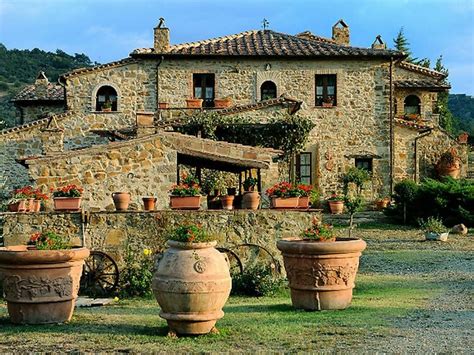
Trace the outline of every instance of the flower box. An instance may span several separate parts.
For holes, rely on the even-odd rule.
[[[275,209],[293,209],[298,207],[298,205],[299,197],[272,197],[271,202],[271,207]]]
[[[170,198],[170,205],[171,209],[177,209],[198,210],[200,207],[200,203],[201,197],[200,195],[196,196],[175,196],[171,195]]]
[[[54,204],[54,209],[57,211],[76,211],[80,210],[81,200],[82,202],[82,197],[55,197],[53,198]]]

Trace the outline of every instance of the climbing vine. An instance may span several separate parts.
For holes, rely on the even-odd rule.
[[[308,118],[297,115],[291,115],[287,113],[280,113],[273,117],[269,118],[267,122],[263,123],[256,123],[254,119],[238,116],[225,116],[221,115],[216,112],[201,112],[192,116],[182,125],[175,127],[176,130],[186,134],[197,135],[200,131],[201,137],[216,140],[247,145],[264,147],[278,149],[284,151],[287,157],[303,149],[307,141],[310,132],[314,126],[313,122]]]

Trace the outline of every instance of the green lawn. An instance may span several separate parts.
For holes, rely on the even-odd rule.
[[[413,237],[414,231],[391,228],[389,236],[384,229],[359,230],[359,234],[366,234],[368,248],[362,259],[352,306],[343,311],[308,312],[292,310],[288,289],[273,297],[255,298],[231,297],[224,310],[226,316],[216,324],[221,333],[197,337],[169,338],[165,321],[158,316],[159,310],[156,301],[137,299],[120,301],[105,307],[77,309],[70,324],[47,326],[16,326],[9,324],[5,305],[0,307],[0,351],[118,351],[122,352],[181,351],[209,352],[214,351],[343,351],[380,351],[397,352],[409,349],[405,343],[418,336],[413,329],[422,321],[427,322],[436,337],[438,327],[441,334],[452,340],[457,352],[469,349],[469,344],[458,344],[456,337],[465,334],[456,329],[446,335],[443,323],[443,304],[436,301],[450,292],[452,286],[460,290],[467,290],[472,300],[472,237],[455,237],[447,244],[423,243]],[[421,345],[415,344],[415,351],[430,351],[452,349],[450,343],[440,348],[428,338]],[[455,315],[464,317],[460,321],[472,321],[472,306],[466,306]],[[397,250],[392,245],[397,242],[404,247]],[[454,311],[446,308],[445,314]],[[434,310],[433,303],[438,304]]]

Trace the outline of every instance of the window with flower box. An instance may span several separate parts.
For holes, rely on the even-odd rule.
[[[336,74],[317,74],[315,77],[316,86],[315,99],[315,106],[326,107],[331,107],[337,105],[337,80]]]

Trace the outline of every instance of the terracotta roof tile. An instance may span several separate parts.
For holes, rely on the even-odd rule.
[[[45,84],[35,84],[29,85],[23,88],[11,101],[15,102],[16,101],[64,101],[64,88],[58,84],[49,83]]]
[[[195,42],[187,43],[171,46],[169,51],[161,53],[156,52],[153,48],[147,48],[137,49],[131,53],[132,57],[138,56],[157,55],[167,55],[186,56],[193,55],[200,56],[274,56],[303,57],[311,56],[325,57],[342,56],[347,56],[351,57],[355,56],[388,57],[386,56],[404,57],[403,53],[391,50],[377,50],[340,45],[328,40],[323,40],[320,36],[313,39],[308,39],[308,36],[295,36],[277,32],[270,30],[253,30],[232,35]]]
[[[395,124],[396,124],[403,127],[410,128],[421,131],[431,129],[431,127],[424,125],[416,121],[411,121],[399,118],[395,118],[394,120]]]
[[[447,84],[433,80],[420,80],[410,79],[408,80],[399,80],[395,81],[395,87],[400,88],[412,88],[429,89],[446,90],[451,88],[451,86]]]
[[[444,78],[447,76],[447,75],[437,71],[421,66],[405,61],[402,61],[398,63],[399,67],[412,71],[432,76],[439,79]]]
[[[123,58],[125,59],[104,64],[91,67],[81,68],[76,69],[62,75],[61,78],[65,78],[65,79],[78,75],[85,73],[93,72],[107,69],[122,66],[128,64],[134,63],[137,61],[131,58]]]

